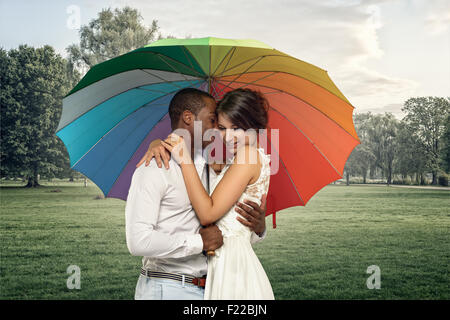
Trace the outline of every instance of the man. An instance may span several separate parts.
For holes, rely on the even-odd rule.
[[[135,299],[203,299],[207,261],[204,252],[215,250],[223,244],[222,234],[215,224],[202,229],[189,200],[180,167],[173,159],[166,162],[167,169],[159,169],[157,161],[151,161],[148,166],[142,166],[143,157],[133,175],[126,206],[126,236],[128,249],[132,255],[143,256],[143,264],[136,288]],[[194,121],[202,121],[202,137],[206,130],[216,128],[216,103],[212,96],[200,90],[190,88],[179,91],[172,99],[168,108],[172,129],[186,129],[194,138]],[[236,209],[248,220],[239,220],[260,235],[254,233],[252,237],[253,243],[265,236],[265,202],[260,206],[250,202],[251,207],[240,204],[241,209]],[[204,186],[208,189],[208,175],[214,171],[206,171],[206,160],[199,153],[191,152],[197,170]],[[152,150],[159,148],[149,149],[147,156],[153,156]],[[204,142],[202,146],[204,149],[208,143]]]

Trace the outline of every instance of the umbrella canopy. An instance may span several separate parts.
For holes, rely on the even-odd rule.
[[[169,103],[174,94],[182,88],[193,87],[206,91],[219,99],[228,91],[243,87],[258,90],[264,93],[270,104],[269,119],[269,130],[278,129],[279,139],[278,144],[268,143],[266,152],[279,159],[279,170],[271,176],[267,215],[291,206],[304,206],[321,188],[342,177],[345,163],[353,148],[360,143],[354,127],[352,116],[354,108],[332,81],[325,70],[276,50],[261,42],[253,40],[234,40],[208,37],[197,39],[164,39],[94,66],[69,93],[63,100],[63,111],[56,134],[66,145],[70,158],[71,167],[87,176],[101,189],[105,196],[126,200],[135,166],[145,153],[150,142],[157,138],[165,138],[171,131],[168,109]]]

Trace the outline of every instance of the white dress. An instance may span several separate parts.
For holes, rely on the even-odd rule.
[[[238,215],[234,206],[220,219],[216,223],[223,235],[223,246],[216,250],[214,256],[208,257],[208,268],[204,298],[206,300],[210,299],[217,300],[229,299],[256,300],[273,300],[274,298],[272,287],[266,274],[258,258],[254,252],[250,240],[252,231],[247,227],[240,223],[236,218]],[[255,183],[248,185],[238,201],[242,202],[245,198],[260,204],[262,195],[267,193],[269,187],[270,173],[270,156],[265,154],[263,148],[258,148],[262,165],[260,175]],[[232,164],[226,164],[213,185],[211,191],[212,192],[230,166]]]

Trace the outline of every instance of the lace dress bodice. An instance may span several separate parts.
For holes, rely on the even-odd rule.
[[[215,255],[208,257],[208,268],[204,296],[204,300],[274,300],[274,295],[270,282],[261,264],[252,247],[251,242],[252,231],[246,226],[240,223],[236,218],[238,214],[233,206],[216,224],[222,232],[223,238],[223,245],[219,248],[215,250]],[[270,158],[261,148],[257,150],[261,161],[261,169],[259,177],[255,183],[248,185],[239,199],[239,203],[246,199],[260,204],[262,195],[268,192],[270,176]],[[212,187],[212,192],[228,169],[233,164],[226,164],[222,171],[218,176]]]
[[[262,195],[267,194],[270,180],[270,155],[265,154],[263,148],[257,148],[261,163],[261,168],[259,178],[252,184],[248,185],[238,201],[242,203],[244,199],[250,200],[256,203],[260,204]],[[243,236],[250,239],[252,233],[250,229],[239,222],[236,218],[238,214],[235,210],[235,205],[220,219],[216,223],[222,232],[224,238],[234,236]],[[223,176],[231,165],[231,163],[227,163],[215,181],[211,189],[211,194]]]

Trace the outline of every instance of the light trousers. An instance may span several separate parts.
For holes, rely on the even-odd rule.
[[[168,279],[150,278],[140,274],[136,287],[135,296],[135,300],[204,300],[204,289],[193,284],[185,283],[178,281]]]

